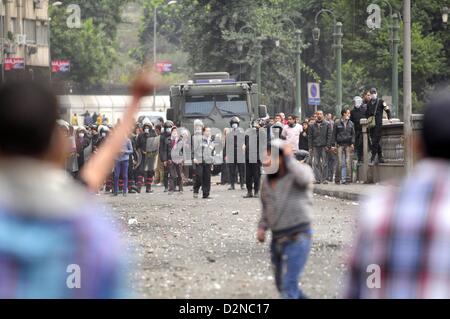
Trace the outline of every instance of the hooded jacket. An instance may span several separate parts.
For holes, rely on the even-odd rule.
[[[263,207],[259,227],[263,229],[271,229],[274,239],[295,234],[301,232],[309,230],[312,220],[312,209],[313,189],[312,184],[314,179],[312,170],[308,165],[299,163],[293,158],[286,158],[286,164],[287,174],[278,180],[276,186],[272,189],[268,176],[264,179],[261,192],[261,199]]]

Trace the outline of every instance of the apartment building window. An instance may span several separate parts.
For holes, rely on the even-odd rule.
[[[48,44],[48,26],[43,25],[43,23],[41,22],[37,22],[36,31],[36,42],[38,45],[42,45],[47,46]]]
[[[20,33],[20,29],[19,22],[17,18],[11,18],[10,27],[11,25],[10,31],[14,34],[18,34]]]
[[[34,20],[24,20],[24,32],[26,36],[26,39],[27,43],[36,43],[36,21]]]

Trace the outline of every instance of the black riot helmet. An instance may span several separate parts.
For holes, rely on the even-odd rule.
[[[173,122],[169,120],[165,122],[163,128],[164,126],[164,133],[170,135],[172,131],[172,128],[175,126]]]
[[[240,125],[240,121],[239,117],[235,116],[236,117],[231,118],[230,122],[230,126],[233,127],[234,124],[237,124],[238,126]]]
[[[171,121],[169,120],[164,123],[164,128],[172,128],[174,125],[175,124]]]

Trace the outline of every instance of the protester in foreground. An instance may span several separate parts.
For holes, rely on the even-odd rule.
[[[263,208],[258,230],[257,237],[261,243],[265,241],[267,229],[272,231],[271,258],[274,269],[276,285],[282,297],[288,299],[300,299],[306,297],[299,288],[299,279],[307,260],[311,246],[312,230],[311,226],[312,218],[312,203],[313,193],[312,189],[313,173],[308,165],[298,163],[294,157],[293,149],[288,142],[277,139],[272,141],[270,159],[263,162],[269,173],[262,183],[261,198]]]
[[[389,187],[373,195],[362,207],[356,244],[350,263],[349,280],[346,293],[347,298],[415,299],[420,298],[450,298],[450,286],[447,280],[450,276],[449,244],[450,240],[450,147],[450,127],[448,123],[450,116],[450,92],[440,94],[425,107],[422,132],[414,137],[414,153],[421,158],[410,175],[395,187]]]
[[[101,214],[101,210],[83,185],[94,192],[99,188],[110,171],[132,125],[128,125],[137,111],[140,98],[153,89],[153,83],[146,77],[140,77],[133,88],[134,101],[125,116],[125,125],[117,129],[114,134],[84,167],[81,173],[83,184],[78,183],[64,173],[63,169],[69,144],[68,139],[57,124],[58,106],[56,96],[45,88],[35,83],[21,82],[10,82],[0,88],[0,188],[0,281],[0,298],[118,298],[126,296],[126,284],[124,250],[116,234]],[[7,132],[24,132],[12,135]]]

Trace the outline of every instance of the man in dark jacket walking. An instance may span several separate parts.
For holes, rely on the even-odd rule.
[[[349,184],[351,182],[351,178],[352,166],[351,166],[354,147],[355,141],[355,130],[353,122],[350,119],[350,110],[344,109],[341,113],[342,117],[335,125],[333,133],[333,144],[337,149],[337,165],[335,183],[339,185],[341,184],[343,166],[342,165],[345,161],[346,173],[346,179],[345,184]]]
[[[326,153],[331,149],[332,127],[330,123],[324,119],[323,111],[318,111],[316,114],[317,119],[315,123],[309,127],[308,136],[310,150],[309,151],[312,156],[313,165],[316,184],[329,184],[326,180],[327,174],[327,157]]]

